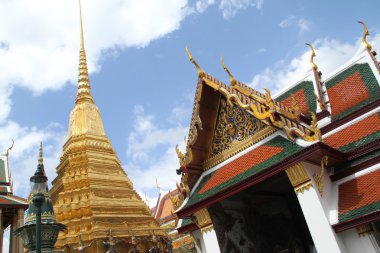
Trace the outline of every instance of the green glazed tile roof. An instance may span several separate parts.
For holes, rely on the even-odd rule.
[[[346,212],[342,214],[339,214],[339,222],[343,222],[346,221],[369,214],[373,212],[378,211],[380,210],[380,201],[378,201],[359,208],[351,211]]]
[[[184,208],[186,208],[200,201],[217,193],[226,188],[233,186],[247,178],[253,176],[269,167],[302,150],[303,148],[292,142],[280,136],[277,136],[271,140],[225,165],[217,170],[203,177],[192,195],[191,195]],[[221,174],[219,171],[223,172],[226,168],[231,175],[230,179],[228,176],[223,178],[220,182],[213,182],[220,178],[217,174]],[[267,153],[272,149],[277,153],[275,155],[271,155],[266,159],[260,159]],[[248,166],[246,169],[242,170],[240,166]],[[208,189],[207,185],[216,185]],[[250,164],[256,164],[250,168]]]

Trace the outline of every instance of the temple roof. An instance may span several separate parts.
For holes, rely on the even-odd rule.
[[[371,68],[368,63],[359,63],[351,66],[326,81],[326,86],[331,106],[331,110],[332,120],[337,120],[370,103],[380,97],[380,86]]]
[[[364,216],[368,215],[375,212],[380,212],[380,188],[378,187],[380,183],[380,170],[376,170],[376,171],[363,175],[343,183],[339,185],[339,222],[346,222],[353,219]]]

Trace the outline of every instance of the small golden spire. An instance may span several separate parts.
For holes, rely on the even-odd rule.
[[[318,69],[318,67],[314,62],[314,58],[316,55],[313,47],[310,43],[306,43],[306,45],[310,47],[312,53],[310,57],[310,63],[313,69],[316,69],[314,70]]]
[[[358,23],[362,24],[364,28],[364,32],[363,36],[362,41],[365,45],[368,50],[371,50],[372,48],[372,46],[368,43],[366,38],[367,38],[368,35],[370,35],[368,29],[366,25],[363,21],[358,21]]]
[[[79,5],[80,27],[80,49],[79,66],[78,87],[76,102],[77,103],[79,103],[85,101],[89,101],[93,103],[94,102],[91,94],[91,90],[88,72],[86,56],[84,45],[83,27],[82,20],[81,1],[79,0]]]
[[[42,142],[40,142],[39,155],[38,161],[38,165],[42,165],[43,163],[43,153]]]
[[[84,48],[84,41],[83,30],[82,17],[81,4],[81,0],[79,0],[79,6],[80,22],[80,48]]]
[[[194,59],[191,54],[187,47],[186,46],[186,51],[189,59],[191,63],[192,62],[194,64],[198,71],[198,75],[201,79],[205,74],[205,73]]]
[[[223,68],[229,76],[230,78],[230,84],[233,86],[235,86],[237,83],[236,79],[233,76],[225,64],[222,55],[220,59],[221,61],[221,65],[222,63]]]

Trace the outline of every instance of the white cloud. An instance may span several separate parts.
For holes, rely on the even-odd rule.
[[[243,10],[249,7],[254,7],[257,9],[261,9],[263,4],[264,0],[221,0],[219,6],[219,8],[222,12],[225,19],[229,19],[233,17],[237,14],[238,11]]]
[[[296,18],[295,16],[291,15],[290,15],[279,23],[279,27],[284,28],[286,28],[292,26],[296,26],[299,30],[299,32],[304,32],[309,30],[310,28],[311,23],[310,21],[303,18]]]
[[[129,161],[124,167],[134,184],[138,192],[146,192],[148,197],[152,198],[156,198],[158,193],[156,187],[156,177],[162,190],[165,192],[175,187],[175,182],[179,180],[179,176],[175,174],[180,165],[175,150],[175,145],[179,144],[180,148],[184,148],[184,138],[188,133],[188,128],[182,127],[180,119],[176,122],[167,122],[165,127],[158,127],[156,120],[152,115],[146,113],[142,106],[138,105],[134,107],[134,120],[133,124],[134,128],[130,134],[128,140],[127,154]],[[177,113],[179,111],[184,112],[179,106],[177,111],[176,109],[171,113]],[[192,112],[186,112],[190,116]]]
[[[166,128],[160,128],[154,123],[154,119],[153,115],[146,115],[143,106],[137,105],[134,109],[134,114],[135,118],[133,124],[133,131],[129,135],[128,140],[127,155],[134,159],[146,159],[148,156],[147,152],[154,150],[157,146],[168,145],[174,148],[174,146],[182,140],[186,136],[187,132],[187,128],[179,124],[177,126]],[[177,114],[177,111],[173,112]]]
[[[267,51],[266,48],[259,48],[257,52],[260,53],[265,53]]]
[[[308,20],[304,19],[302,19],[302,18],[298,20],[297,25],[300,31],[301,32],[308,31],[310,26],[310,22]]]
[[[295,18],[294,16],[290,16],[280,22],[279,25],[281,28],[285,28],[292,24]]]
[[[255,75],[250,85],[256,87],[267,87],[271,89],[273,93],[290,85],[295,83],[301,79],[310,68],[309,62],[310,52],[305,45],[305,51],[297,57],[294,58],[290,61],[281,60],[277,62],[272,66],[266,68],[261,74]],[[357,40],[354,44],[327,39],[318,39],[313,44],[317,55],[315,61],[319,68],[323,73],[323,77],[326,78],[329,74],[332,71],[353,57],[356,52],[359,48],[361,40]],[[370,41],[375,49],[380,47],[380,34],[375,34]]]
[[[195,2],[195,7],[196,11],[200,12],[201,13],[205,11],[208,7],[216,3],[215,0],[197,0],[196,4]]]

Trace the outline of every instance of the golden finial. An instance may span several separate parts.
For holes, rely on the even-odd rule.
[[[38,161],[38,165],[42,165],[43,163],[43,153],[42,142],[40,142],[39,155]]]
[[[231,73],[225,64],[222,55],[220,59],[224,70],[226,71],[230,78],[230,83],[232,86],[236,85],[237,81],[236,80]]]
[[[313,69],[318,69],[318,67],[314,62],[314,58],[316,55],[313,47],[310,43],[306,43],[306,45],[310,47],[312,53],[310,57],[310,63]]]
[[[83,30],[82,17],[81,4],[81,0],[79,0],[79,10],[80,14],[79,12],[80,16],[80,47],[83,48],[84,48],[84,41]]]
[[[365,45],[368,50],[371,50],[372,48],[372,46],[368,43],[366,38],[367,38],[368,35],[370,35],[368,29],[366,25],[363,21],[358,21],[358,23],[362,24],[364,28],[364,32],[363,36],[362,41]]]
[[[161,190],[161,189],[158,182],[158,180],[156,177],[156,186],[158,190],[159,194]]]
[[[196,61],[195,61],[187,47],[186,46],[186,51],[189,59],[191,63],[192,62],[194,64],[198,71],[198,75],[201,79],[205,74],[204,72],[201,68]]]
[[[79,0],[79,6],[80,28],[80,47],[79,66],[78,87],[77,97],[76,102],[77,103],[84,101],[89,101],[93,103],[93,99],[91,94],[91,90],[88,72],[87,64],[86,55],[84,47],[84,42],[83,27],[82,20],[81,1]]]

